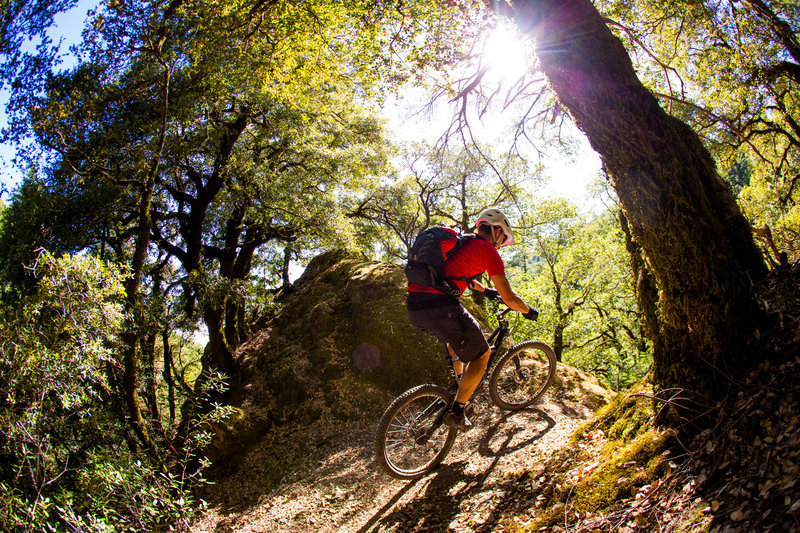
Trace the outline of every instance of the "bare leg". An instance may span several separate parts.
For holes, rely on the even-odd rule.
[[[487,351],[483,355],[467,364],[466,369],[460,381],[456,399],[460,403],[466,403],[470,398],[479,385],[487,366],[489,357],[491,352]]]

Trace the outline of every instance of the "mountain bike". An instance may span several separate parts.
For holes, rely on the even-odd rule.
[[[435,384],[424,384],[409,389],[392,401],[379,421],[375,443],[375,453],[379,466],[390,475],[399,479],[412,479],[420,477],[431,471],[446,457],[456,437],[458,429],[443,422],[445,414],[454,400],[458,387],[458,379],[449,352],[445,346],[445,355],[454,383],[449,389]],[[506,315],[512,309],[504,308],[496,313],[498,325],[487,339],[491,349],[487,370],[482,381],[489,375],[489,393],[492,403],[505,410],[518,410],[528,407],[541,398],[552,382],[556,372],[556,358],[553,349],[544,342],[533,340],[517,343],[496,358],[503,342],[509,336],[509,327]]]

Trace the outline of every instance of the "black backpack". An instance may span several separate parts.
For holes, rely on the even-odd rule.
[[[469,240],[477,236],[472,234],[458,234],[454,230],[443,227],[432,227],[419,232],[412,246],[409,251],[408,262],[404,269],[406,277],[410,283],[424,287],[431,287],[445,294],[456,297],[460,296],[461,292],[452,279],[466,280],[474,279],[467,277],[461,277],[445,278],[444,273],[445,263]]]

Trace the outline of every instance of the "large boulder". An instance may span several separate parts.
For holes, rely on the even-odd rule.
[[[214,459],[238,451],[277,425],[306,424],[322,418],[329,420],[351,420],[378,416],[394,396],[415,385],[431,382],[446,385],[450,380],[441,345],[434,338],[411,325],[405,308],[406,282],[401,268],[391,264],[364,260],[340,251],[326,253],[312,260],[275,317],[258,328],[237,353],[244,370],[242,384],[232,391],[232,402],[238,409],[237,415],[216,438],[211,454]],[[483,321],[481,310],[469,302],[471,309]]]

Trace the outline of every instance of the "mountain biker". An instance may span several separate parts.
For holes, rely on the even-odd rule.
[[[456,373],[461,376],[455,400],[445,417],[445,422],[462,430],[470,430],[473,426],[464,413],[464,407],[480,383],[485,372],[490,354],[490,348],[478,323],[462,305],[459,298],[447,295],[431,287],[424,287],[409,283],[408,289],[407,308],[411,323],[432,334],[446,344],[451,357],[459,359],[454,363]],[[506,216],[497,208],[488,208],[481,213],[476,222],[476,238],[469,239],[445,265],[444,273],[454,281],[462,293],[468,286],[491,299],[501,298],[503,302],[511,308],[522,313],[525,318],[535,320],[539,312],[526,304],[512,289],[506,277],[504,264],[498,252],[500,246],[513,244],[514,240],[511,227]],[[489,288],[474,280],[458,279],[475,277],[485,272],[496,289]]]

